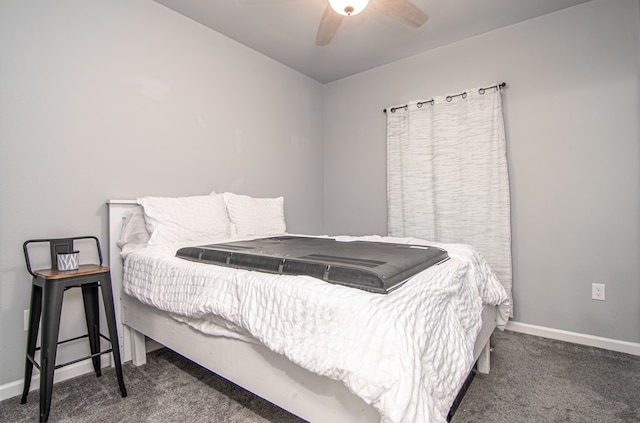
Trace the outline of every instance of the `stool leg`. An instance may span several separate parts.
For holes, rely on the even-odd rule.
[[[109,331],[109,338],[110,338],[116,373],[122,397],[126,397],[127,394],[123,378],[119,344],[114,307],[110,275],[110,271],[101,278],[101,287],[105,313]]]
[[[97,377],[101,377],[101,368],[100,343],[99,314],[98,289],[98,283],[86,284],[81,287],[82,291],[87,327],[89,338],[90,349],[92,356],[93,366]]]
[[[40,399],[40,422],[47,422],[50,409],[57,349],[61,312],[64,290],[64,286],[54,281],[47,281],[43,285],[42,325],[41,344]]]
[[[42,297],[42,288],[34,284],[32,286],[29,317],[26,355],[25,370],[25,374],[23,387],[23,391],[20,403],[25,405],[30,388],[33,368],[33,363],[37,341],[38,332],[41,313]]]

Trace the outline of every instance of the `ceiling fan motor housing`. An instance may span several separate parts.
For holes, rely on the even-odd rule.
[[[345,16],[352,16],[358,14],[368,6],[370,0],[328,0],[317,31],[315,44],[319,46],[325,46],[330,43],[341,24]],[[413,28],[417,28],[423,25],[427,21],[428,17],[422,10],[417,7],[409,0],[376,0],[373,4],[374,9]]]
[[[348,16],[355,15],[359,13],[366,8],[370,0],[329,0],[331,7],[338,13],[342,15]]]

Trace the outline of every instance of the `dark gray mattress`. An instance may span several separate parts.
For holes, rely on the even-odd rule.
[[[342,242],[329,238],[323,238],[288,236],[275,237],[182,248],[176,252],[176,256],[187,260],[236,268],[279,274],[312,276],[331,283],[343,285],[371,292],[385,294],[399,287],[415,274],[433,265],[441,263],[449,258],[447,251],[438,247],[363,241]]]

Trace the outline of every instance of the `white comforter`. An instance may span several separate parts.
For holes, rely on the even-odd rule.
[[[507,294],[484,259],[470,246],[459,244],[441,244],[406,238],[374,237],[337,237],[344,241],[357,239],[435,245],[446,249],[452,259],[417,274],[402,287],[387,295],[373,294],[359,290],[330,284],[310,277],[282,276],[189,262],[173,257],[178,246],[148,247],[129,253],[125,259],[124,288],[126,293],[146,303],[170,312],[179,319],[207,333],[253,339],[310,371],[341,381],[353,392],[379,411],[384,422],[443,422],[461,384],[473,364],[473,346],[481,324],[480,318],[483,304],[499,305],[498,326],[506,324],[509,312]]]

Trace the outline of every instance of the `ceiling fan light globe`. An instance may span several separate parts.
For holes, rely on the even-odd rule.
[[[368,4],[370,0],[329,0],[331,7],[338,13],[345,16],[352,16],[357,14],[364,10]]]

